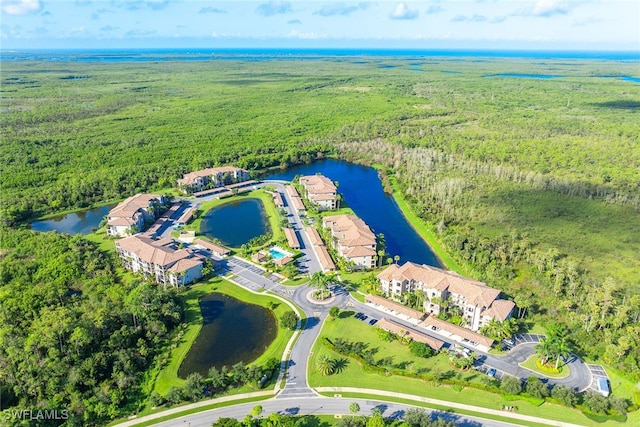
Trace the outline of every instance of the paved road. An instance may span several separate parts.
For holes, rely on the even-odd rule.
[[[433,331],[417,327],[410,323],[398,318],[393,318],[394,321],[400,323],[408,329],[412,329],[428,335],[445,342],[445,347],[452,348],[456,346],[464,347],[475,352],[478,357],[475,364],[476,368],[484,372],[491,367],[497,370],[497,377],[501,378],[504,373],[518,377],[524,380],[530,376],[537,376],[546,383],[550,385],[564,385],[579,391],[589,388],[591,381],[591,373],[585,362],[573,355],[567,361],[571,373],[569,377],[561,379],[551,379],[537,374],[521,367],[517,364],[524,361],[535,352],[534,348],[540,336],[528,336],[518,340],[515,347],[506,354],[502,355],[483,353],[472,347],[462,345],[458,342],[450,339]],[[371,318],[389,317],[389,315],[370,306],[352,299],[350,309],[364,313]]]
[[[302,399],[294,397],[286,399],[279,399],[236,405],[207,411],[156,424],[155,427],[175,427],[179,426],[200,427],[210,426],[216,420],[221,417],[235,418],[241,420],[257,405],[261,405],[263,409],[263,416],[276,412],[293,415],[349,415],[349,405],[356,401],[360,407],[359,415],[370,415],[374,408],[380,409],[384,417],[395,419],[401,418],[410,405],[383,402],[375,400],[355,399],[341,399],[321,397],[317,397],[310,399]],[[467,416],[462,416],[452,413],[430,411],[433,417],[442,417],[451,421],[455,421],[458,425],[468,427],[478,427],[482,426],[495,427],[511,426],[511,424]]]

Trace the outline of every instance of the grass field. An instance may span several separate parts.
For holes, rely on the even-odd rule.
[[[204,283],[191,286],[181,297],[185,304],[186,316],[185,322],[187,326],[182,339],[176,348],[172,350],[168,365],[161,369],[155,380],[154,390],[164,396],[171,386],[184,386],[184,379],[178,377],[178,370],[202,326],[202,318],[199,305],[200,298],[214,291],[226,294],[242,301],[259,305],[263,307],[269,307],[269,302],[276,305],[274,312],[277,319],[290,308],[278,299],[271,296],[254,294],[221,278],[215,277]],[[280,360],[284,352],[285,347],[293,332],[289,330],[278,328],[278,333],[275,339],[261,356],[252,363],[261,364],[273,357]],[[239,388],[238,393],[246,391]]]
[[[580,411],[549,403],[537,406],[521,399],[514,401],[501,395],[469,387],[456,392],[451,386],[445,385],[434,386],[432,382],[410,378],[393,376],[368,371],[356,360],[347,358],[341,371],[331,376],[322,376],[314,368],[318,357],[324,355],[336,359],[344,359],[344,357],[328,349],[319,338],[313,349],[313,354],[310,359],[309,384],[313,387],[357,387],[398,392],[448,401],[465,403],[492,409],[500,409],[505,406],[516,406],[518,413],[589,426],[601,425],[584,416]],[[370,347],[379,349],[379,354],[376,358],[392,356],[395,364],[409,362],[410,369],[426,368],[430,370],[437,368],[448,377],[454,379],[462,379],[481,384],[484,375],[477,372],[461,373],[453,370],[448,363],[448,356],[442,355],[422,361],[412,356],[407,347],[396,343],[387,343],[379,340],[374,328],[352,317],[331,321],[325,321],[321,337],[350,339],[370,343]],[[640,413],[629,414],[629,419],[640,419]],[[613,425],[613,420],[602,425]]]

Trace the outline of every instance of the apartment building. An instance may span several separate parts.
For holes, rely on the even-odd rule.
[[[346,259],[349,262],[353,262],[354,267],[358,269],[366,269],[375,267],[376,245],[376,236],[363,220],[354,215],[332,215],[323,218],[323,227],[330,229],[332,240],[332,245],[339,255]]]
[[[337,195],[337,188],[331,180],[322,175],[312,175],[308,176],[303,176],[298,179],[305,191],[305,195],[310,202],[320,211],[327,210],[333,210],[339,208],[339,201]]]
[[[138,233],[143,231],[160,216],[161,212],[168,203],[167,199],[162,195],[154,194],[137,194],[125,200],[109,211],[107,218],[107,232],[108,236],[121,237]]]
[[[190,249],[179,248],[177,242],[170,238],[155,240],[145,235],[136,235],[116,241],[116,249],[126,268],[135,273],[140,273],[146,278],[164,285],[170,284],[176,287],[191,283],[201,278],[205,258]]]
[[[491,320],[503,321],[509,318],[513,311],[515,304],[511,301],[499,299],[500,290],[489,287],[484,283],[464,277],[456,273],[429,266],[407,262],[401,266],[393,264],[379,274],[378,278],[382,291],[388,296],[399,298],[404,292],[422,291],[425,296],[424,308],[425,312],[435,315],[439,314],[445,304],[459,308],[466,320],[467,328],[476,331]]]
[[[190,194],[202,191],[204,189],[215,188],[242,182],[249,180],[250,176],[249,172],[243,169],[231,166],[224,166],[222,167],[209,168],[184,174],[182,179],[177,180],[179,188],[187,194]]]

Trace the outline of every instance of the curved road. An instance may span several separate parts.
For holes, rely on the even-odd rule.
[[[362,312],[375,319],[388,315],[353,299],[345,289],[337,285],[331,287],[336,299],[328,304],[315,304],[306,297],[311,290],[308,286],[288,287],[278,283],[275,277],[264,277],[261,270],[252,264],[237,258],[229,258],[223,262],[223,267],[236,275],[235,282],[251,290],[269,290],[293,301],[304,311],[307,320],[288,356],[288,362],[284,387],[274,399],[258,402],[235,405],[202,412],[155,425],[158,426],[209,426],[218,417],[231,417],[241,419],[259,404],[263,406],[265,414],[276,412],[292,414],[349,414],[349,403],[357,401],[361,408],[361,414],[369,414],[374,407],[381,409],[385,417],[399,418],[409,406],[373,400],[353,399],[334,399],[321,396],[309,387],[307,380],[308,360],[311,354],[310,350],[318,336],[323,322],[328,315],[329,307],[334,305],[345,309],[349,300],[352,309]],[[524,379],[535,374],[519,366],[518,362],[523,361],[532,354],[535,343],[518,344],[508,355],[493,355],[479,352],[475,349],[469,348],[479,354],[476,365],[493,367],[502,373],[507,373]],[[272,185],[280,192],[286,203],[285,210],[301,244],[303,268],[310,274],[321,270],[320,266],[301,219],[292,206],[290,198],[284,189],[285,181],[265,181],[255,186]],[[572,374],[566,379],[542,379],[550,384],[563,384],[578,390],[588,389],[592,376],[583,361],[574,356],[569,362]],[[447,413],[448,419],[466,426],[503,426],[511,424]],[[431,331],[420,328],[420,332],[428,334],[447,343],[451,346],[460,344]],[[417,329],[414,325],[394,317],[394,320],[411,329]],[[549,421],[553,426],[562,424]],[[135,421],[126,424],[134,425]]]

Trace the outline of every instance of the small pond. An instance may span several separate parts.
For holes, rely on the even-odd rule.
[[[272,312],[258,305],[248,304],[221,293],[211,293],[201,299],[199,303],[203,318],[203,326],[199,334],[178,370],[179,377],[186,378],[191,372],[197,372],[206,377],[209,369],[214,366],[220,370],[224,365],[229,367],[241,361],[247,364],[258,358],[274,340],[277,334],[277,322]]]
[[[233,247],[239,247],[256,237],[263,235],[270,231],[268,220],[262,200],[254,198],[247,199],[228,203],[211,209],[203,218],[200,232],[211,239],[218,239],[225,245]]]
[[[264,179],[292,180],[295,175],[310,175],[321,173],[333,181],[338,181],[338,190],[343,196],[346,203],[376,234],[383,233],[385,237],[387,248],[387,253],[392,257],[396,255],[400,255],[400,264],[409,261],[441,267],[439,260],[428,245],[409,223],[393,198],[384,193],[378,172],[372,168],[340,160],[328,159],[305,165],[299,165],[280,172],[270,174]]]
[[[44,220],[36,221],[30,224],[31,229],[41,232],[56,231],[61,233],[74,234],[82,234],[86,235],[91,233],[99,225],[102,220],[115,205],[106,205],[104,206],[82,211],[75,212],[59,216]]]

